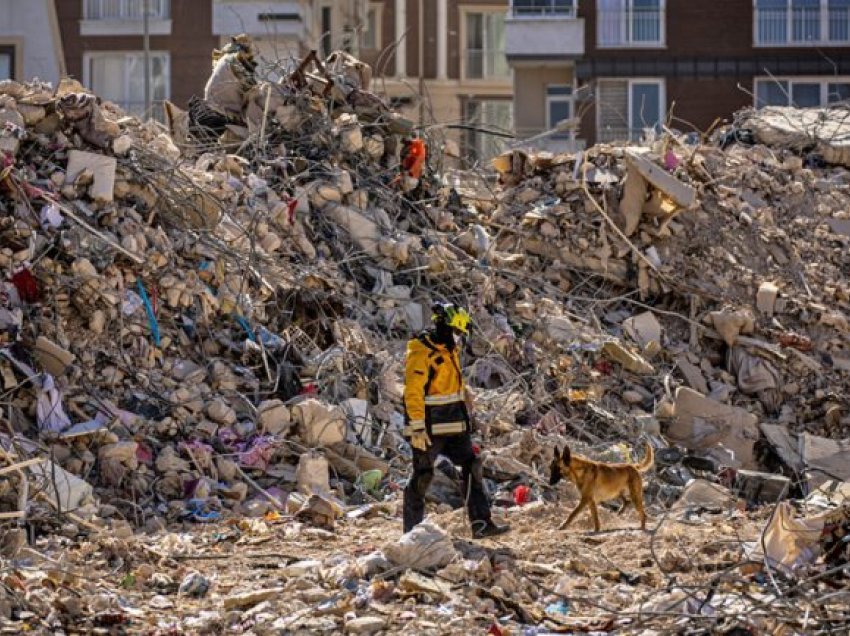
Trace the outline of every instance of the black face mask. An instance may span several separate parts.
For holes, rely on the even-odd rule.
[[[455,348],[454,330],[444,322],[438,320],[433,331],[433,338],[436,343],[441,344],[451,351]]]

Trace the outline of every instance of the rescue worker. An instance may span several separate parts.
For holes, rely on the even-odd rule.
[[[460,368],[460,338],[468,334],[470,316],[466,310],[452,304],[435,304],[433,310],[434,328],[409,341],[407,348],[404,395],[405,411],[405,435],[412,447],[413,457],[412,473],[404,492],[403,515],[404,531],[407,532],[423,520],[426,494],[433,477],[434,465],[437,455],[443,455],[462,469],[462,486],[474,537],[479,538],[503,534],[509,530],[508,526],[497,525],[493,521],[482,478],[482,464],[473,447],[470,412]]]

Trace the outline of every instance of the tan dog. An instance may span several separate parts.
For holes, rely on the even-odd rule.
[[[654,454],[652,446],[647,443],[645,458],[638,464],[607,464],[572,454],[568,446],[561,452],[557,453],[551,464],[550,485],[555,485],[564,477],[573,482],[578,488],[582,499],[559,529],[567,528],[580,511],[589,506],[595,530],[600,531],[597,504],[621,497],[623,503],[618,514],[625,510],[629,502],[633,503],[641,519],[641,529],[645,529],[646,519],[643,502],[643,484],[641,474],[651,468],[654,462]]]

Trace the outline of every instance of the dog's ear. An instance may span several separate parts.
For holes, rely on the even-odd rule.
[[[569,465],[571,458],[571,452],[568,445],[564,447],[564,448],[561,454],[561,459],[564,464]]]
[[[550,478],[549,483],[551,487],[555,485],[561,480],[562,474],[561,476],[560,460],[557,454],[553,459],[550,466]]]

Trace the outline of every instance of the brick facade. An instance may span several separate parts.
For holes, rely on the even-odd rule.
[[[150,46],[152,51],[168,51],[170,55],[170,100],[184,107],[193,94],[202,95],[205,83],[209,75],[212,49],[218,45],[218,40],[212,33],[212,1],[170,0],[172,27],[170,35],[151,35]],[[85,53],[103,51],[142,51],[143,39],[141,35],[123,36],[110,35],[86,36],[81,35],[80,23],[83,17],[83,0],[55,0],[68,75],[82,81],[83,77],[83,59]]]

